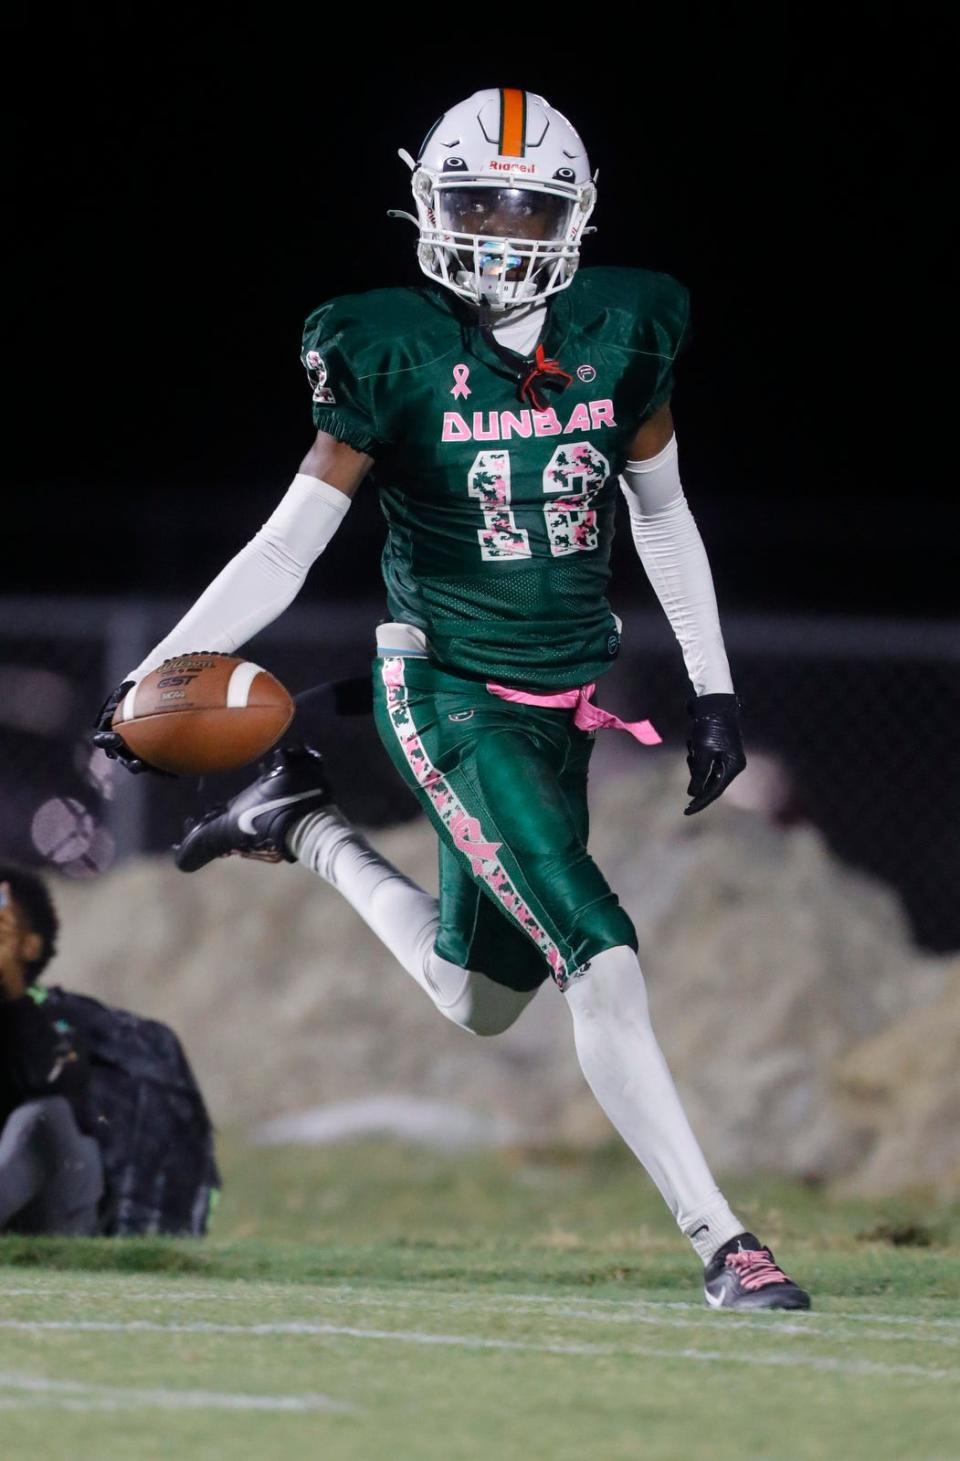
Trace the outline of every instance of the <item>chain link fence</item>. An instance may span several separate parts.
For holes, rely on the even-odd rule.
[[[939,952],[960,948],[960,787],[949,738],[960,708],[960,624],[724,615],[725,638],[743,704],[749,771],[727,794],[782,822],[809,821],[821,829],[835,855],[885,881],[899,892],[920,945]],[[134,852],[163,850],[177,839],[185,817],[232,794],[250,773],[196,780],[128,776],[89,745],[90,723],[105,694],[173,624],[185,606],[171,603],[0,598],[0,857],[87,878]],[[375,622],[383,616],[378,602],[331,607],[300,602],[246,649],[297,694],[317,683],[367,673]],[[628,718],[651,716],[668,745],[682,752],[688,689],[677,645],[660,613],[627,615],[621,661],[599,691],[602,704]],[[370,717],[339,718],[322,698],[311,705],[307,732],[322,746],[346,813],[368,827],[414,816],[417,808],[382,752]],[[598,759],[598,769],[626,760],[630,747]]]

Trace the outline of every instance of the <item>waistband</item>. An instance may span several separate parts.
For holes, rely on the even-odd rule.
[[[550,709],[572,709],[574,724],[583,731],[610,729],[625,731],[645,746],[661,744],[662,738],[649,720],[627,722],[593,704],[591,699],[596,687],[595,681],[560,692],[539,694],[488,682],[485,687],[487,692],[505,701]],[[424,632],[415,626],[404,623],[388,622],[376,627],[377,657],[388,658],[397,657],[427,660],[429,656],[429,642]]]
[[[376,631],[377,657],[407,656],[421,658],[429,658],[429,643],[424,632],[415,626],[399,622],[386,622],[378,625]]]

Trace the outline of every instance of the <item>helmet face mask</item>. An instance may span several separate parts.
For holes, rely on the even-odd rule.
[[[528,304],[569,286],[579,262],[579,240],[595,203],[596,191],[581,140],[567,121],[540,97],[509,90],[480,92],[443,115],[426,140],[411,180],[420,234],[418,261],[425,274],[464,299],[501,309]]]

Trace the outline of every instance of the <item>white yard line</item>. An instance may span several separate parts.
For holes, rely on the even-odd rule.
[[[321,1303],[354,1304],[359,1307],[409,1309],[413,1304],[459,1313],[491,1313],[517,1318],[538,1307],[555,1317],[593,1323],[638,1324],[650,1327],[689,1328],[712,1323],[735,1323],[739,1330],[750,1329],[776,1336],[845,1340],[851,1336],[829,1326],[835,1321],[874,1325],[872,1331],[860,1335],[861,1342],[923,1342],[947,1347],[960,1346],[960,1319],[829,1310],[793,1314],[790,1319],[772,1315],[761,1317],[747,1313],[725,1314],[718,1321],[705,1306],[684,1301],[576,1297],[569,1299],[554,1295],[463,1293],[426,1288],[380,1289],[346,1285],[305,1287],[281,1284],[239,1288],[213,1283],[208,1290],[179,1291],[173,1283],[169,1289],[141,1290],[127,1288],[128,1275],[123,1289],[95,1289],[82,1283],[73,1294],[60,1288],[0,1288],[0,1297],[55,1298],[61,1303],[72,1297],[117,1302],[157,1303],[251,1301],[258,1295],[295,1295],[300,1304]],[[935,1336],[921,1332],[930,1328],[943,1331]],[[915,1336],[902,1333],[907,1327],[919,1331]]]
[[[852,1337],[850,1331],[828,1324],[833,1315],[813,1316],[808,1313],[793,1311],[788,1319],[783,1313],[761,1315],[741,1312],[713,1317],[716,1311],[698,1308],[690,1317],[648,1311],[642,1308],[606,1313],[557,1303],[544,1314],[544,1320],[564,1319],[595,1325],[628,1326],[632,1325],[670,1329],[702,1329],[704,1325],[717,1326],[733,1321],[738,1333],[745,1330],[762,1333],[772,1341],[782,1338],[828,1341],[846,1341]],[[902,1328],[886,1329],[878,1322],[877,1326],[857,1333],[859,1343],[901,1343],[920,1342],[942,1347],[960,1347],[960,1335],[951,1333],[923,1334],[923,1323],[913,1326],[916,1332],[911,1333]],[[524,1307],[487,1302],[463,1307],[462,1311],[529,1319],[532,1311]],[[377,1300],[370,1300],[370,1307],[379,1307]],[[399,1302],[395,1307],[410,1307]],[[444,1306],[449,1312],[456,1307]]]
[[[212,1285],[208,1290],[180,1291],[173,1280],[168,1288],[153,1290],[129,1289],[130,1275],[118,1275],[123,1284],[112,1288],[96,1288],[78,1280],[77,1275],[71,1274],[64,1287],[36,1287],[0,1288],[0,1299],[20,1297],[54,1299],[61,1303],[68,1300],[89,1299],[129,1303],[157,1302],[178,1303],[182,1301],[199,1302],[216,1302],[249,1299],[255,1294],[266,1295],[288,1294],[294,1287],[290,1285],[266,1285],[258,1283],[246,1287],[245,1291],[239,1292],[224,1285],[224,1292]],[[297,1285],[296,1292],[301,1294],[305,1291]]]
[[[200,1390],[103,1386],[76,1381],[58,1380],[17,1372],[0,1372],[0,1408],[13,1408],[23,1399],[35,1403],[40,1396],[45,1404],[53,1403],[68,1409],[126,1409],[155,1408],[167,1410],[198,1410],[212,1409],[233,1411],[314,1412],[318,1411],[353,1412],[354,1407],[321,1394],[271,1395],[215,1392]]]
[[[780,1314],[759,1315],[741,1312],[714,1317],[716,1312],[703,1305],[674,1305],[664,1302],[637,1300],[566,1300],[553,1296],[444,1294],[439,1292],[405,1290],[401,1293],[364,1290],[329,1290],[318,1302],[386,1309],[390,1308],[431,1307],[449,1312],[494,1314],[512,1318],[529,1318],[536,1304],[546,1310],[545,1319],[563,1318],[595,1324],[627,1325],[632,1324],[671,1328],[695,1328],[733,1321],[739,1330],[751,1329],[772,1337],[782,1335],[819,1339],[845,1340],[851,1336],[830,1326],[830,1321],[846,1317],[831,1310],[823,1313],[793,1312],[789,1319]],[[960,1334],[949,1333],[930,1336],[882,1332],[886,1322],[885,1316],[875,1315],[869,1317],[879,1328],[859,1336],[861,1342],[908,1342],[914,1338],[940,1346],[960,1346]],[[919,1330],[941,1321],[889,1316],[896,1329],[909,1325]],[[601,1308],[607,1303],[617,1308]],[[670,1312],[680,1308],[684,1313]],[[952,1321],[942,1321],[952,1327]]]
[[[400,1281],[387,1288],[339,1283],[330,1286],[295,1283],[275,1283],[237,1279],[211,1280],[209,1289],[178,1289],[176,1276],[171,1276],[168,1287],[146,1290],[135,1287],[138,1274],[119,1274],[116,1287],[93,1287],[86,1275],[70,1274],[62,1285],[0,1287],[0,1297],[54,1298],[61,1302],[74,1297],[120,1302],[245,1301],[264,1295],[295,1295],[306,1302],[336,1300],[404,1305],[413,1300],[427,1299],[442,1305],[460,1304],[464,1306],[518,1304],[556,1309],[573,1305],[579,1310],[641,1310],[690,1312],[707,1316],[715,1312],[699,1301],[659,1300],[640,1298],[595,1298],[579,1294],[549,1295],[490,1291],[479,1285],[471,1292],[445,1290],[423,1285],[409,1286]],[[835,1319],[854,1322],[907,1326],[931,1326],[960,1332],[960,1318],[817,1308],[803,1314],[802,1324],[811,1326]],[[742,1324],[747,1316],[737,1313],[735,1321]]]
[[[634,1307],[658,1310],[692,1311],[706,1314],[711,1312],[700,1302],[655,1300],[638,1298],[592,1298],[584,1296],[535,1295],[519,1293],[511,1293],[498,1296],[511,1303],[550,1307],[573,1302],[580,1307],[624,1309]],[[804,1315],[803,1324],[813,1324],[832,1319],[900,1325],[930,1325],[960,1331],[960,1319],[915,1315],[902,1315],[844,1311],[831,1309],[814,1310]],[[439,1294],[437,1290],[421,1288],[403,1291],[412,1293]],[[481,1295],[490,1303],[499,1298],[495,1293]],[[456,1298],[468,1297],[459,1292],[453,1292],[443,1297]],[[349,1287],[340,1286],[330,1292],[350,1292]],[[744,1315],[737,1314],[737,1322],[743,1322]],[[363,1287],[358,1293],[372,1291]]]
[[[798,1367],[857,1376],[904,1377],[958,1382],[960,1371],[933,1368],[915,1364],[890,1364],[867,1360],[847,1360],[790,1353],[752,1353],[595,1343],[523,1341],[407,1330],[388,1330],[314,1322],[291,1321],[242,1325],[213,1322],[187,1322],[68,1320],[29,1321],[0,1319],[0,1328],[13,1331],[142,1334],[203,1334],[248,1337],[286,1336],[339,1337],[446,1348],[590,1357],[627,1357],[683,1359],[700,1362],[776,1367]]]
[[[848,1340],[851,1336],[848,1331],[831,1324],[831,1320],[845,1322],[845,1316],[830,1311],[820,1314],[794,1310],[787,1319],[783,1313],[760,1314],[747,1312],[726,1313],[715,1319],[716,1311],[702,1306],[687,1306],[685,1314],[664,1312],[666,1305],[659,1307],[636,1301],[618,1310],[586,1309],[576,1305],[553,1299],[543,1317],[550,1320],[561,1318],[592,1324],[633,1325],[685,1329],[733,1322],[738,1331],[749,1330],[762,1333],[772,1339],[782,1336],[819,1340]],[[907,1343],[913,1341],[948,1347],[960,1346],[960,1333],[923,1334],[925,1326],[932,1321],[893,1318],[890,1330],[882,1316],[870,1316],[874,1327],[857,1335],[859,1342]],[[534,1312],[532,1306],[486,1298],[463,1306],[463,1312],[482,1312],[516,1318],[531,1318]],[[344,1301],[378,1307],[382,1301],[358,1298]],[[401,1300],[394,1300],[395,1307],[410,1307]],[[437,1305],[455,1311],[457,1304]],[[912,1334],[904,1331],[908,1325],[918,1332]]]

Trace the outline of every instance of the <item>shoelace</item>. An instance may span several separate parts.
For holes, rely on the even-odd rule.
[[[734,1269],[744,1288],[751,1291],[772,1283],[786,1283],[790,1281],[785,1273],[776,1265],[768,1249],[746,1250],[728,1254],[725,1261],[726,1265]]]

